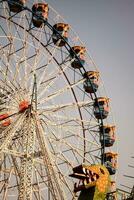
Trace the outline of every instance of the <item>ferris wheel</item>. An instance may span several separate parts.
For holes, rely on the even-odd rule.
[[[32,199],[43,200],[64,200],[77,199],[76,194],[80,192],[85,185],[92,184],[98,179],[97,174],[92,174],[91,170],[84,168],[84,166],[99,165],[105,165],[112,176],[116,173],[116,160],[117,154],[113,153],[111,149],[115,141],[115,127],[112,120],[109,99],[106,95],[102,82],[100,78],[100,74],[94,62],[87,52],[86,48],[71,28],[53,8],[44,1],[8,0],[1,0],[0,3],[0,174],[0,199],[5,200],[28,200]],[[80,177],[74,173],[83,170],[84,173],[91,173],[88,179],[81,180],[76,184],[76,179]]]

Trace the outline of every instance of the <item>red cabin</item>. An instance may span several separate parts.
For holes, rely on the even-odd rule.
[[[99,84],[99,72],[95,71],[89,71],[85,73],[84,76],[86,80],[84,82],[84,86],[85,92],[89,93],[93,93],[97,91]]]
[[[19,111],[22,112],[23,112],[29,108],[29,102],[26,100],[22,100],[24,101],[20,102],[19,107]]]
[[[48,18],[48,13],[49,11],[48,4],[42,3],[37,3],[33,5],[32,10],[33,14],[32,19],[33,25],[38,28],[42,27],[44,20],[46,21]]]
[[[55,24],[53,27],[54,29],[53,28],[53,33],[52,37],[54,44],[60,47],[64,46],[68,40],[69,25],[67,24],[61,23],[57,23],[59,24]],[[63,38],[60,37],[62,36]]]
[[[102,146],[109,147],[113,146],[113,145],[115,141],[115,126],[111,126],[107,125],[108,126],[101,126],[100,129],[100,142]]]
[[[8,0],[8,5],[11,12],[17,13],[22,11],[24,6],[26,2],[26,0]]]
[[[0,117],[0,121],[2,121],[1,125],[2,127],[6,127],[10,125],[11,123],[11,119],[10,121],[9,116],[6,112],[5,114],[1,114]]]
[[[103,119],[107,118],[107,117],[109,113],[109,98],[103,97],[98,97],[100,98],[96,98],[94,102],[94,114],[97,119]]]
[[[5,114],[1,114],[0,117],[0,121],[8,118],[9,116],[6,112]]]
[[[70,51],[70,56],[73,60],[71,64],[72,67],[76,69],[78,69],[82,67],[83,67],[83,66],[85,62],[85,55],[86,51],[85,47],[79,46],[74,46]]]

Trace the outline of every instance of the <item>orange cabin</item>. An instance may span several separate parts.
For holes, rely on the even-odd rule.
[[[94,102],[94,114],[97,119],[103,119],[107,118],[107,117],[109,113],[109,98],[103,97],[98,97],[100,98],[96,98]]]
[[[53,28],[54,28],[53,31],[52,39],[55,45],[59,46],[60,47],[64,46],[68,40],[69,25],[64,23],[58,23],[54,25]]]
[[[70,56],[73,60],[71,64],[72,67],[76,69],[78,69],[84,66],[85,62],[85,58],[86,48],[81,46],[74,46],[70,51]]]
[[[9,119],[7,120],[1,124],[3,125],[1,126],[5,127],[9,126],[11,124],[11,120]]]
[[[84,82],[84,86],[85,92],[89,93],[93,93],[96,92],[99,86],[99,72],[95,71],[89,71],[84,74],[84,78],[86,79]]]
[[[26,0],[8,0],[8,5],[11,12],[17,13],[22,11],[24,6],[25,6]]]
[[[49,9],[48,4],[42,3],[37,3],[33,5],[32,10],[33,14],[32,19],[33,25],[38,28],[42,27],[44,20],[46,21],[48,19],[48,15]]]

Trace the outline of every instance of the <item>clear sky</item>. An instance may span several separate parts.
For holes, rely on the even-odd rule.
[[[131,156],[134,156],[134,87],[134,0],[47,0],[48,3],[58,11],[73,28],[79,35],[81,40],[85,43],[87,48],[89,52],[92,56],[99,69],[107,91],[108,95],[112,101],[112,108],[115,117],[118,130],[117,131],[119,143],[118,145],[119,155],[118,185],[121,183],[131,186],[133,182],[123,176],[123,174],[134,175],[134,170],[128,167],[128,164],[134,164],[134,159],[131,159]]]

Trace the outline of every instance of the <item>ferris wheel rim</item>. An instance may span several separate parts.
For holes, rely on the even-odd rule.
[[[70,45],[64,38],[52,25],[47,22],[48,21],[43,20],[46,25],[50,28],[51,26],[51,30],[52,30],[56,31],[65,42],[68,46],[73,52],[78,60],[79,62],[80,60],[79,58]],[[40,40],[34,36],[31,32],[28,31],[30,30],[25,30],[25,31],[33,37],[39,42],[40,42]],[[11,20],[9,20],[13,23],[14,23],[18,26],[24,30],[24,28],[24,27],[17,23]],[[75,99],[76,103],[78,103],[78,101],[73,90],[73,88],[71,88],[73,94]],[[46,47],[43,43],[40,43],[49,53],[51,56],[51,53]],[[70,85],[69,81],[65,73],[64,74],[64,70],[63,73],[69,85]],[[55,58],[54,56],[53,58],[55,62],[56,62],[59,67],[60,67],[60,65],[56,59]],[[81,120],[82,120],[82,116],[79,106],[78,108],[80,115]],[[100,125],[103,126],[103,119],[101,115],[101,120],[100,118],[101,122]],[[97,97],[97,95],[95,91],[94,92],[95,100]],[[84,67],[83,65],[82,67],[85,73],[86,72],[87,72]],[[82,74],[81,69],[79,69],[82,76],[83,76],[83,72]],[[27,10],[31,12],[33,12],[29,9],[25,8]],[[0,17],[1,17],[5,19],[6,19],[6,18],[0,15]],[[92,96],[91,95],[91,99],[94,100]],[[84,138],[85,138],[85,134],[83,133]],[[83,158],[83,163],[85,159],[86,158]],[[92,83],[90,80],[91,86],[92,84]],[[69,52],[69,49],[66,50]],[[93,86],[92,85],[93,90],[94,90]],[[84,127],[83,128],[84,130]]]

